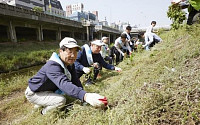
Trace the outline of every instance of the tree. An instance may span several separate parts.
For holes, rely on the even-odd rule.
[[[33,9],[33,11],[40,12],[42,12],[44,10],[40,7],[35,6]]]
[[[177,4],[173,4],[169,6],[168,10],[167,15],[170,19],[171,21],[172,19],[172,24],[171,25],[173,29],[177,29],[182,26],[180,25],[182,24],[185,19],[186,21],[186,13],[182,11],[181,7]]]

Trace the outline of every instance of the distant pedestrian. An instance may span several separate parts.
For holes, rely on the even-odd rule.
[[[76,59],[78,50],[82,49],[78,46],[76,41],[72,38],[66,37],[60,43],[59,54],[58,54],[54,52],[51,57],[43,67],[38,71],[36,75],[29,79],[28,84],[28,86],[25,92],[25,95],[29,102],[35,104],[35,107],[43,107],[41,114],[46,114],[49,110],[65,105],[66,101],[66,99],[63,95],[55,93],[55,91],[60,90],[65,94],[74,98],[76,98],[82,101],[85,101],[93,106],[97,106],[97,107],[102,105],[107,104],[107,102],[106,98],[98,94],[94,93],[87,93],[83,89],[83,87],[80,81],[77,76],[75,69],[74,62]],[[104,100],[103,102],[100,100]]]

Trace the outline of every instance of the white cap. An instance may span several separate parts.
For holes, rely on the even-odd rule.
[[[66,48],[74,48],[77,47],[80,51],[81,49],[81,48],[78,44],[77,46],[77,41],[74,39],[69,37],[65,37],[60,43],[59,45],[61,49],[62,46],[68,47]]]
[[[104,39],[108,39],[108,37],[104,37],[106,36],[102,37],[102,42]]]
[[[91,44],[96,44],[94,45],[102,46],[103,44],[104,43],[100,40],[94,40],[96,41],[92,41]]]

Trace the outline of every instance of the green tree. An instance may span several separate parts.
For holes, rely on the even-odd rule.
[[[183,24],[183,21],[186,20],[186,13],[182,11],[181,7],[177,4],[173,4],[169,6],[167,14],[168,18],[170,18],[171,21],[172,19],[172,24],[171,25],[173,29],[177,29],[182,26],[180,25]]]
[[[40,12],[42,12],[44,10],[40,7],[35,6],[33,9],[33,11]]]

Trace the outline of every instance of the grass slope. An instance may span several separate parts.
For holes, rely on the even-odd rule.
[[[58,50],[58,43],[56,42],[33,42],[29,41],[31,42],[15,43],[0,43],[0,51],[1,49],[0,58],[0,73],[5,72],[16,70],[27,67],[34,66],[32,65],[44,64],[54,51]]]
[[[171,31],[160,35],[164,42],[156,45],[151,51],[144,51],[141,53],[135,53],[132,62],[130,59],[126,59],[118,65],[124,70],[119,73],[113,71],[103,70],[102,77],[94,86],[85,87],[86,90],[90,92],[96,92],[106,96],[108,98],[109,104],[107,110],[97,109],[87,105],[82,107],[76,100],[73,109],[66,114],[62,112],[55,111],[44,116],[39,115],[39,111],[32,113],[32,105],[26,101],[23,96],[19,96],[19,99],[15,98],[7,104],[2,104],[0,110],[1,121],[7,119],[7,123],[27,125],[28,124],[42,124],[73,125],[110,125],[155,124],[200,124],[200,47],[200,26],[196,25],[191,27],[189,31],[184,28],[176,31]],[[14,84],[18,84],[20,82],[15,82],[11,80]]]

